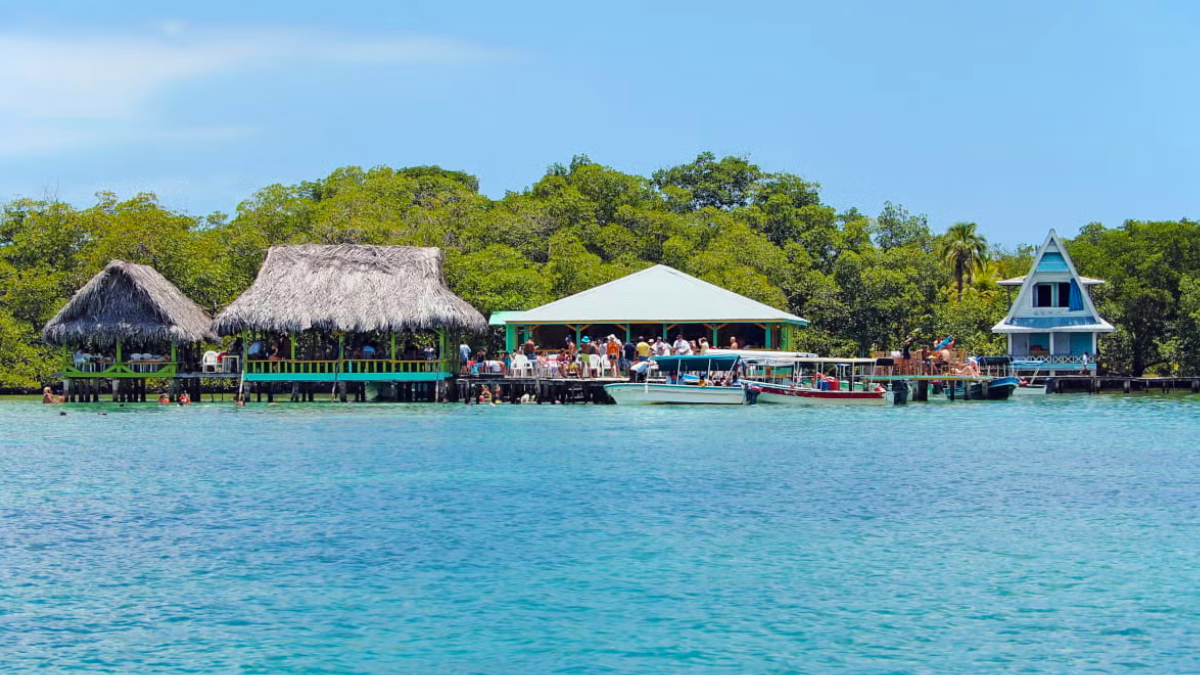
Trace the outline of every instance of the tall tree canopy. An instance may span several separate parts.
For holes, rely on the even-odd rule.
[[[0,388],[32,388],[50,379],[56,365],[53,352],[40,342],[40,329],[80,286],[114,257],[154,266],[204,308],[218,310],[251,285],[269,245],[296,243],[351,243],[435,246],[445,249],[445,272],[452,289],[485,313],[530,308],[661,262],[812,321],[799,335],[802,348],[829,354],[853,355],[894,348],[909,334],[929,339],[952,331],[963,346],[978,353],[1000,353],[1005,342],[989,330],[1007,311],[1007,296],[994,281],[1026,272],[1032,247],[987,256],[986,241],[973,223],[957,223],[940,236],[932,235],[927,218],[890,201],[875,219],[853,208],[840,211],[822,202],[819,184],[792,174],[766,172],[743,157],[722,157],[706,152],[689,163],[656,171],[648,178],[622,172],[579,155],[566,164],[555,164],[530,188],[494,200],[480,194],[475,176],[436,167],[342,167],[324,177],[294,185],[267,185],[242,202],[231,217],[216,213],[202,218],[167,209],[151,193],[125,198],[102,192],[87,209],[49,200],[16,199],[0,207]],[[1088,225],[1070,246],[1081,272],[1110,280],[1097,291],[1101,310],[1119,329],[1101,344],[1107,366],[1130,372],[1154,368],[1200,372],[1200,230],[1194,222],[1131,223],[1115,229]]]
[[[987,259],[987,241],[977,230],[976,223],[959,222],[952,225],[938,242],[937,249],[938,256],[950,267],[957,290],[957,299],[961,302],[964,283],[969,283],[984,266]]]

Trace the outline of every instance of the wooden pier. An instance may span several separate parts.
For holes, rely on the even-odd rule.
[[[1044,378],[1043,382],[1047,385],[1047,393],[1093,393],[1110,392],[1133,393],[1137,392],[1160,393],[1200,393],[1200,377],[1146,377],[1070,375]]]

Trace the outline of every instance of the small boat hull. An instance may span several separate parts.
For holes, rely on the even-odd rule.
[[[964,395],[963,382],[956,383],[952,386],[943,387],[943,393],[948,400],[1006,400],[1012,396],[1019,384],[1019,379],[1012,377],[1001,377],[990,380],[969,383],[966,390],[970,396]]]
[[[892,402],[888,391],[848,391],[815,389],[807,386],[795,386],[756,382],[748,382],[746,386],[758,391],[757,402],[765,404],[806,405],[885,405]]]
[[[745,400],[745,391],[740,387],[687,385],[659,383],[615,383],[604,386],[606,393],[619,405],[672,404],[725,405],[742,405]]]

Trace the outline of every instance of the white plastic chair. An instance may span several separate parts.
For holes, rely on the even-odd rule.
[[[515,377],[532,377],[534,373],[534,366],[524,354],[517,354],[512,359],[510,369],[511,375]]]
[[[590,354],[589,357],[591,376],[594,377],[604,377],[607,365],[607,359],[604,355]]]
[[[203,354],[201,363],[202,367],[202,372],[207,373],[215,373],[220,371],[220,362],[218,358],[218,352],[209,350]]]

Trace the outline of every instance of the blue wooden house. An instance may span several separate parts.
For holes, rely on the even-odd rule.
[[[1057,374],[1082,371],[1085,362],[1094,363],[1096,359],[1099,334],[1113,332],[1114,327],[1100,317],[1091,299],[1089,287],[1105,282],[1079,275],[1058,235],[1052,229],[1034,257],[1030,272],[1024,276],[1000,281],[1000,285],[1020,288],[1005,319],[993,327],[992,332],[1007,335],[1008,349],[1014,368],[1023,373]]]

